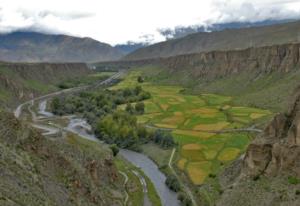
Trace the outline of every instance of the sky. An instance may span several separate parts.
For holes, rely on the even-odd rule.
[[[129,41],[140,42],[148,41],[152,43],[165,40],[164,36],[160,34],[160,30],[166,28],[174,28],[178,26],[204,25],[209,25],[215,23],[225,23],[235,21],[248,21],[252,22],[273,19],[277,20],[291,18],[300,18],[300,0],[0,0],[0,33],[7,33],[20,30],[26,30],[57,34],[64,34],[82,37],[90,37],[113,45]]]

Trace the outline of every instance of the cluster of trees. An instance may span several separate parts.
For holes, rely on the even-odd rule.
[[[150,132],[148,132],[144,126],[138,124],[136,117],[132,115],[125,111],[115,111],[114,113],[107,115],[98,121],[95,133],[98,137],[104,141],[109,144],[115,144],[119,147],[124,148],[129,148],[134,150],[138,150],[140,144],[145,143],[149,140]]]
[[[137,102],[134,107],[130,104],[132,103],[127,103],[125,110],[129,113],[132,114],[144,114],[145,110],[145,106],[143,102]]]
[[[57,98],[59,97],[54,98],[51,105],[52,112],[57,115],[63,115],[68,114],[81,113],[88,121],[92,126],[96,126],[98,119],[106,115],[112,113],[116,109],[118,105],[135,102],[138,102],[136,108],[137,113],[143,113],[143,109],[144,105],[141,101],[148,99],[151,97],[150,93],[145,91],[139,86],[131,89],[128,88],[120,90],[113,91],[109,90],[102,90],[91,92],[83,92],[78,95],[72,95],[65,97]]]
[[[178,180],[175,175],[168,175],[166,179],[165,183],[172,191],[177,192],[181,190],[181,186]]]
[[[175,144],[174,139],[172,135],[169,131],[165,131],[160,129],[159,129],[155,130],[155,131],[153,135],[153,142],[161,146],[161,147],[166,149],[174,146]]]
[[[115,111],[111,114],[107,115],[99,120],[97,124],[96,130],[95,132],[99,138],[103,140],[109,144],[115,144],[122,148],[128,148],[139,151],[139,145],[145,143],[152,141],[163,148],[169,148],[174,146],[175,144],[172,134],[170,132],[161,130],[147,130],[144,126],[137,123],[137,118],[133,115],[128,112],[124,111]]]

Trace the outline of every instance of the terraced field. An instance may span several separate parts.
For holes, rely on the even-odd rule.
[[[196,185],[202,184],[209,175],[216,174],[222,166],[235,159],[244,151],[251,138],[245,133],[218,133],[221,131],[239,128],[243,128],[248,126],[258,119],[272,114],[269,111],[255,108],[231,106],[232,97],[224,96],[213,94],[204,94],[197,96],[181,94],[182,87],[157,85],[148,82],[140,83],[137,82],[137,77],[141,75],[141,71],[135,70],[130,73],[124,80],[111,89],[133,87],[139,84],[145,90],[150,92],[153,97],[149,100],[145,101],[145,114],[137,117],[139,122],[154,127],[171,130],[179,146],[179,158],[177,164],[178,169],[186,172],[192,182]],[[120,110],[126,107],[121,105]]]

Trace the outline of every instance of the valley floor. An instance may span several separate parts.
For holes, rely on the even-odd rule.
[[[139,84],[137,80],[139,76],[143,76],[143,70],[135,69],[128,74],[125,79],[111,89],[122,89],[139,85],[146,91],[151,93],[151,99],[144,101],[145,107],[145,114],[137,116],[138,122],[145,125],[150,128],[169,130],[173,135],[177,144],[178,144],[173,162],[176,170],[183,182],[198,191],[197,186],[200,186],[206,182],[213,182],[218,190],[218,184],[215,178],[222,170],[234,160],[241,156],[252,139],[254,133],[262,131],[258,129],[254,129],[254,125],[271,118],[272,112],[268,110],[234,105],[231,97],[212,94],[188,95],[181,92],[184,88],[177,86],[171,86],[155,84],[148,81]],[[170,173],[170,169],[167,166],[172,150],[164,150],[152,144],[147,144],[143,146],[143,152],[153,159],[166,173]],[[202,189],[202,197],[204,195],[208,200],[212,198],[213,193],[207,193]],[[127,105],[120,105],[119,109],[124,110]]]

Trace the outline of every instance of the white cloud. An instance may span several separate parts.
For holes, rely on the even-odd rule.
[[[0,0],[0,32],[8,32],[21,29],[32,29],[38,31],[44,31],[54,33],[62,33],[79,36],[88,36],[104,42],[113,44],[125,42],[128,40],[139,41],[154,39],[154,41],[160,41],[165,39],[157,30],[161,28],[173,28],[177,26],[198,25],[236,21],[251,21],[264,20],[270,18],[274,19],[293,18],[300,16],[300,4],[299,0],[207,0],[203,1],[197,0],[93,0],[28,0],[24,1],[16,0]]]

